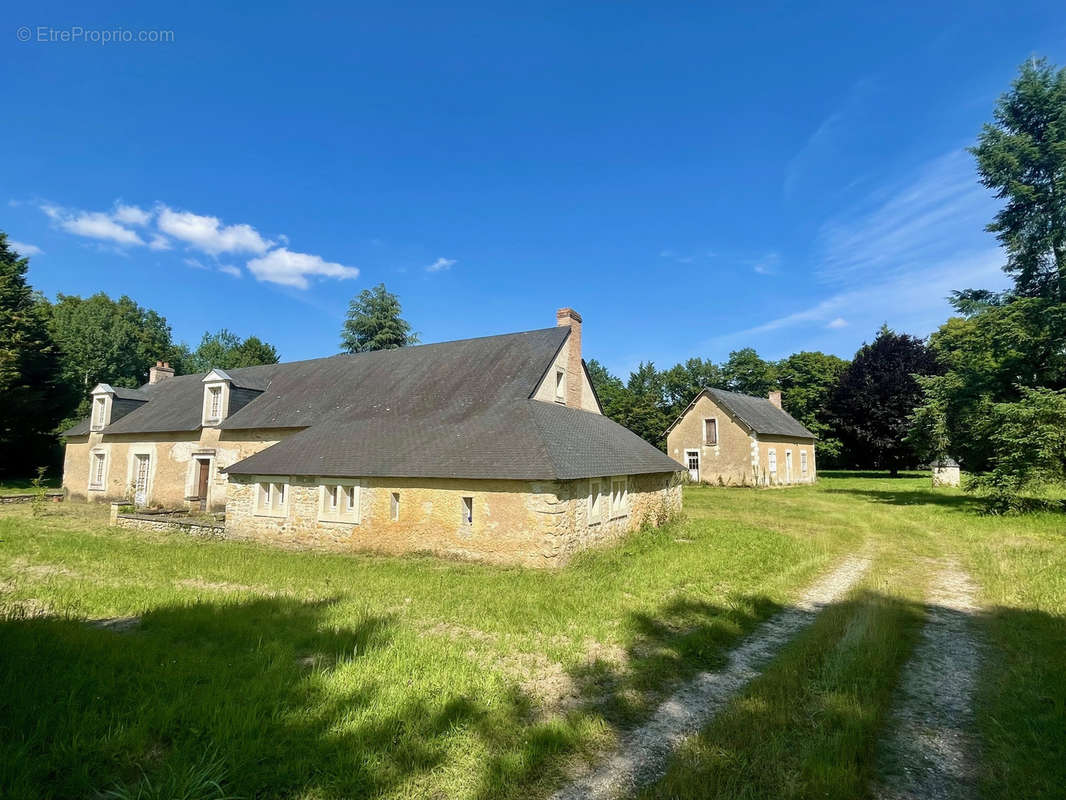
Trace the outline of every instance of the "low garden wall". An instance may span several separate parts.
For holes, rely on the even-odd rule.
[[[190,518],[187,511],[153,511],[147,510],[124,512],[119,510],[128,507],[123,504],[111,503],[110,525],[117,527],[160,532],[180,532],[204,538],[223,538],[225,530],[223,521],[216,519]]]
[[[0,504],[31,503],[38,495],[31,493],[23,494],[0,495]],[[61,502],[64,498],[64,491],[47,491],[44,496],[46,500],[53,502]]]

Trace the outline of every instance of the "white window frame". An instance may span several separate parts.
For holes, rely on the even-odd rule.
[[[767,452],[768,460],[768,472],[773,475],[777,475],[777,452],[776,448],[769,448]]]
[[[610,515],[611,519],[615,519],[624,517],[629,515],[628,490],[628,476],[615,476],[610,479]]]
[[[91,423],[90,427],[92,431],[98,431],[107,426],[107,419],[108,415],[107,411],[108,399],[106,396],[94,396],[93,401]]]
[[[793,475],[793,457],[792,459],[793,451],[790,449],[786,449],[785,452],[786,480],[791,482]]]
[[[809,466],[808,451],[805,449],[800,449],[800,459],[801,473],[805,475],[809,470]]]
[[[708,417],[703,419],[703,442],[705,446],[717,446],[719,442],[719,438],[718,417]],[[708,439],[707,432],[707,422],[713,422],[715,437],[713,442]]]
[[[90,457],[88,483],[88,490],[93,491],[105,491],[108,484],[109,462],[109,455],[107,450],[91,450]],[[96,472],[95,468],[99,458],[102,458],[103,468],[103,473],[101,481],[97,482],[94,479]]]
[[[465,526],[472,526],[474,517],[474,496],[465,495],[460,497],[461,503],[461,523]]]
[[[227,373],[219,369],[214,369],[202,379],[204,387],[204,392],[202,400],[202,426],[212,426],[220,424],[227,416],[231,393],[232,379]],[[216,388],[218,392],[218,410],[216,415],[213,407]]]
[[[394,491],[389,493],[389,520],[392,522],[399,522],[401,501],[400,492]]]
[[[566,399],[566,373],[565,369],[561,367],[557,367],[555,373],[556,377],[555,392],[554,398],[556,403],[565,403]]]
[[[320,480],[319,491],[318,516],[319,521],[328,522],[339,522],[351,524],[357,524],[361,523],[360,512],[361,490],[360,484],[357,480],[347,479],[330,479],[324,478]],[[330,490],[335,490],[336,506],[332,506],[330,501],[333,494]]]
[[[287,517],[290,503],[290,481],[288,477],[272,476],[257,476],[254,478],[255,484],[255,492],[254,515],[261,516],[279,518]]]

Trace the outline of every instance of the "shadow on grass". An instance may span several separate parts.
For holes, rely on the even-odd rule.
[[[884,489],[834,488],[822,489],[823,493],[830,495],[849,495],[865,499],[871,502],[902,506],[934,505],[969,512],[979,513],[984,509],[981,499],[973,495],[939,490],[901,487],[898,491]]]
[[[48,618],[6,619],[0,624],[0,782],[5,797],[90,797],[115,788],[129,796],[156,796],[164,785],[177,797],[222,797],[226,791],[244,797],[307,795],[319,797],[372,796],[389,790],[414,774],[438,767],[445,758],[445,736],[456,726],[475,719],[481,711],[465,700],[431,708],[419,700],[383,702],[375,685],[358,680],[360,660],[389,644],[393,623],[389,617],[367,615],[348,628],[336,628],[322,619],[332,601],[304,602],[288,599],[264,599],[251,602],[207,603],[160,608],[145,615],[138,629],[127,632],[103,630],[72,619]],[[354,674],[350,682],[324,681],[328,674],[346,668]],[[218,790],[209,784],[220,777]]]
[[[841,479],[850,479],[848,478],[891,480],[924,478],[930,480],[930,472],[919,470],[901,470],[896,477],[892,477],[888,470],[881,471],[875,470],[846,470],[818,469],[818,478]]]

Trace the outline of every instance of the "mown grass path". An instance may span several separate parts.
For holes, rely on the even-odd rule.
[[[893,704],[891,721],[880,751],[879,773],[873,796],[887,800],[964,800],[976,794],[979,761],[973,706],[979,663],[979,651],[973,617],[977,612],[976,587],[968,574],[952,561],[938,566],[927,596],[927,617],[920,640],[904,670]]]
[[[718,713],[733,696],[755,677],[770,659],[796,634],[811,623],[823,607],[838,600],[853,587],[870,566],[870,559],[851,557],[806,591],[797,604],[782,611],[760,626],[737,648],[729,654],[726,665],[719,670],[701,673],[675,693],[655,711],[651,719],[626,737],[619,751],[609,756],[604,764],[590,774],[553,795],[553,800],[607,799],[623,796],[661,775],[670,754],[683,739],[697,731]]]

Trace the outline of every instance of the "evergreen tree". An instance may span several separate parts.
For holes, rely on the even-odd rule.
[[[1014,294],[1025,296],[1043,296],[1066,302],[1066,69],[1055,70],[1044,61],[1034,59],[1023,64],[1011,90],[999,98],[994,111],[994,122],[983,127],[976,146],[970,151],[976,156],[981,182],[1007,203],[986,228],[995,234],[1006,250],[1007,262],[1005,269],[1015,280]]]
[[[383,283],[369,289],[364,290],[350,302],[349,309],[341,336],[341,347],[344,352],[353,353],[397,348],[418,343],[418,338],[407,321],[401,318],[401,305],[397,296],[387,291]]]
[[[0,474],[24,476],[31,474],[39,467],[54,461],[52,432],[61,416],[66,396],[61,382],[58,355],[49,333],[43,307],[26,280],[29,261],[10,248],[5,234],[0,231]]]

